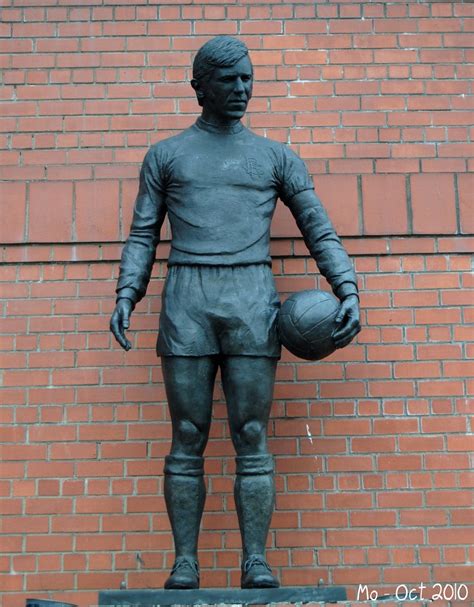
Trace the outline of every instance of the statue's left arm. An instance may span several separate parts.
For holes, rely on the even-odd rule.
[[[277,171],[279,196],[292,213],[303,236],[304,241],[320,272],[326,278],[335,294],[341,302],[336,321],[338,326],[333,335],[336,346],[341,348],[347,345],[360,330],[360,317],[357,279],[351,262],[324,208],[314,190],[312,180],[303,161],[287,146],[280,146],[281,154]]]

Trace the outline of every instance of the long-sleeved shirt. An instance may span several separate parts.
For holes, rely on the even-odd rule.
[[[136,303],[144,296],[149,281],[164,218],[167,212],[172,232],[169,265],[244,265],[270,262],[270,226],[278,198],[289,208],[320,271],[340,298],[357,292],[357,280],[350,260],[316,194],[297,196],[303,192],[313,190],[313,184],[303,161],[285,145],[256,135],[240,123],[228,128],[216,127],[199,118],[194,125],[177,135],[153,145],[148,152],[141,168],[139,188],[130,233],[123,250],[117,289],[118,298],[125,297]]]

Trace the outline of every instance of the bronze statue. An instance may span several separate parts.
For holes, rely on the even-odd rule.
[[[117,289],[117,304],[110,323],[113,334],[125,351],[132,347],[125,334],[133,307],[146,293],[163,221],[168,212],[172,235],[167,277],[163,294],[157,352],[160,356],[172,424],[171,452],[165,459],[165,498],[174,538],[176,561],[164,588],[199,588],[199,572],[197,558],[198,533],[205,499],[203,457],[211,422],[213,385],[220,367],[236,461],[235,499],[243,547],[241,587],[246,588],[278,587],[279,583],[265,560],[265,545],[274,506],[273,457],[267,451],[267,425],[272,401],[275,371],[281,348],[277,331],[279,304],[269,261],[270,224],[278,197],[290,208],[312,256],[341,303],[333,339],[339,349],[347,345],[360,330],[356,277],[350,261],[316,194],[304,163],[287,146],[256,135],[240,123],[252,94],[253,70],[246,45],[234,38],[220,35],[203,45],[194,59],[192,85],[203,112],[194,125],[175,136],[153,145],[144,159],[130,233],[123,250]]]

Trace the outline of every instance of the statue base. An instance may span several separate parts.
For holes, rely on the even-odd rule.
[[[129,606],[138,607],[165,607],[177,605],[183,606],[200,605],[262,605],[276,603],[312,603],[319,602],[334,603],[348,599],[344,586],[302,586],[300,587],[286,587],[262,589],[218,589],[180,590],[112,590],[100,591],[98,603],[99,607],[125,607]]]

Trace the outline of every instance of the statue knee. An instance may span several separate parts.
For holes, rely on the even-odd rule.
[[[266,440],[264,424],[256,420],[252,420],[245,423],[241,428],[239,432],[239,443],[242,448],[250,448],[252,451],[259,450],[265,445]]]
[[[204,449],[207,438],[205,432],[200,429],[196,424],[189,420],[180,420],[177,425],[177,430],[174,437],[175,441],[180,448],[183,449],[186,453],[200,455]]]

